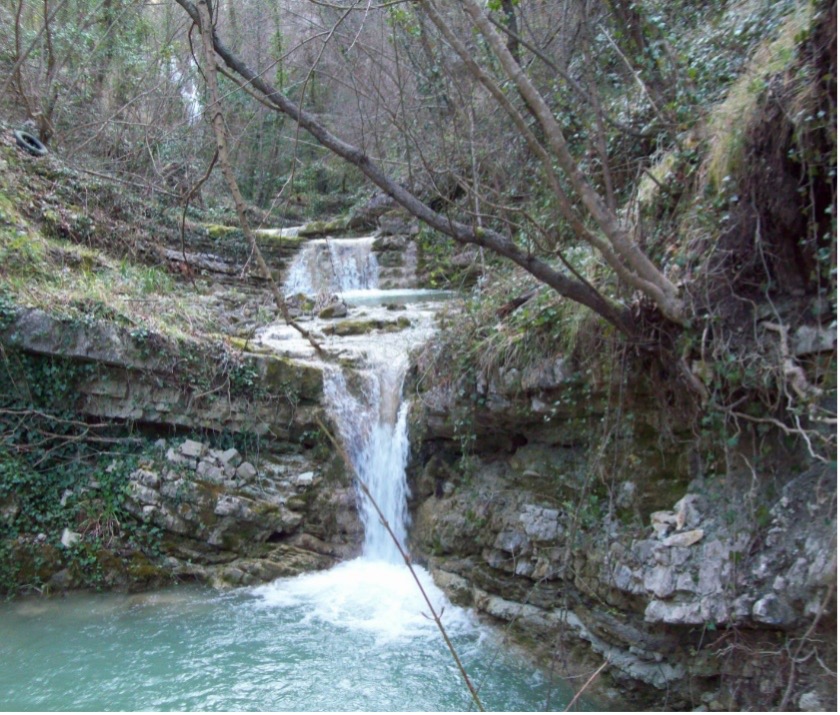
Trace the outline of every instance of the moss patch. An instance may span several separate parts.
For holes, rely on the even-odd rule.
[[[332,234],[345,232],[347,229],[347,219],[336,219],[331,221],[317,221],[311,222],[302,227],[298,234],[301,238],[324,236]]]
[[[261,370],[264,384],[269,393],[283,395],[296,402],[300,400],[317,401],[321,398],[323,390],[323,374],[315,367],[298,363],[283,357],[275,356],[260,356]]]
[[[379,319],[357,320],[350,320],[342,321],[324,328],[323,332],[327,334],[341,336],[346,336],[367,334],[376,330],[387,332],[397,332],[409,328],[412,322],[407,318],[402,316],[396,320],[388,321]]]

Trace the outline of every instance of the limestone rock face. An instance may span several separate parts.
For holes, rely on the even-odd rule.
[[[256,465],[243,460],[237,449],[218,451],[192,439],[168,447],[160,463],[135,470],[130,476],[126,509],[137,518],[166,532],[167,567],[175,576],[199,578],[217,585],[243,585],[332,565],[341,559],[356,555],[363,537],[354,498],[345,498],[350,488],[324,476],[322,469],[302,456],[286,456],[282,461],[263,461]]]
[[[381,214],[378,219],[378,225],[380,234],[384,236],[411,236],[416,235],[419,231],[419,221],[402,209],[394,209]]]
[[[322,411],[323,375],[319,368],[273,355],[247,354],[243,356],[243,368],[263,398],[231,393],[228,399],[219,399],[215,391],[193,385],[180,369],[182,359],[179,347],[168,343],[162,336],[133,334],[125,329],[108,322],[76,323],[60,319],[39,309],[22,309],[0,335],[0,343],[30,353],[80,361],[93,367],[91,374],[78,385],[76,405],[68,405],[83,414],[109,419],[128,420],[199,430],[246,432],[266,436],[279,441],[295,441],[299,435],[311,429]],[[204,455],[193,454],[187,446],[187,452],[179,455],[186,460],[195,460]],[[209,355],[202,358],[208,371],[211,367]],[[194,350],[201,351],[201,346],[188,346]]]
[[[663,451],[660,415],[638,396],[626,432],[614,440],[608,469],[596,473],[592,465],[605,424],[616,430],[602,394],[582,383],[560,356],[521,369],[502,366],[475,376],[473,392],[450,380],[422,393],[422,412],[411,417],[421,425],[409,471],[413,496],[412,553],[427,563],[437,583],[459,604],[466,604],[523,636],[548,661],[570,663],[566,675],[587,677],[608,658],[609,685],[598,694],[647,709],[665,701],[670,709],[755,707],[739,689],[746,683],[770,703],[785,691],[774,679],[779,662],[762,656],[759,642],[795,642],[826,606],[836,574],[836,475],[825,464],[774,475],[775,486],[757,497],[756,475],[710,479],[701,472],[696,455]],[[736,636],[752,644],[735,654],[727,645]],[[811,690],[801,696],[810,704]]]
[[[357,230],[371,230],[377,227],[378,218],[388,211],[394,209],[397,205],[394,199],[382,192],[377,192],[363,205],[355,209],[351,214],[348,224],[349,228]]]

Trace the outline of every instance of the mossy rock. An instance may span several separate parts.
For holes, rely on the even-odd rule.
[[[316,402],[321,400],[323,393],[323,374],[321,370],[313,366],[295,362],[283,357],[271,355],[259,356],[259,368],[263,383],[269,393],[283,395],[300,400]]]
[[[22,542],[15,542],[10,549],[10,562],[13,566],[13,578],[17,587],[36,586],[46,583],[52,575],[62,569],[62,561],[61,554],[57,548],[49,543],[37,544]]]
[[[398,332],[411,326],[411,321],[407,318],[401,315],[398,319],[391,321],[377,319],[361,320],[346,320],[324,328],[323,332],[330,335],[343,336],[360,335],[372,332],[378,330],[385,332]]]
[[[224,336],[229,345],[234,348],[243,352],[257,354],[272,354],[272,350],[257,343],[250,337],[246,338],[233,336]]]
[[[300,228],[298,236],[302,238],[309,238],[330,235],[347,231],[347,219],[336,219],[331,221],[317,221],[311,222]]]
[[[333,319],[345,317],[348,313],[347,305],[342,301],[336,301],[323,308],[318,314],[319,319]]]
[[[387,267],[401,267],[405,264],[403,253],[396,251],[386,251],[378,254],[378,262],[380,266]]]
[[[154,563],[144,554],[140,552],[135,552],[130,558],[127,563],[128,572],[134,582],[141,584],[149,584],[158,582],[164,580],[167,576],[167,572],[162,568]]]
[[[209,237],[215,239],[228,237],[241,232],[240,227],[229,226],[218,224],[205,224],[205,228]]]
[[[276,243],[288,244],[290,246],[295,246],[304,241],[307,237],[299,233],[296,235],[283,235],[284,229],[256,229],[254,233],[258,243],[269,245]]]

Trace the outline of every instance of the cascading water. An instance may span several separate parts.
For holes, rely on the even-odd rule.
[[[356,239],[320,239],[307,242],[295,259],[288,273],[284,286],[286,294],[301,293],[314,296],[324,292],[335,293],[351,290],[361,290],[375,288],[378,283],[378,264],[375,256],[371,250],[374,239],[369,237]]]
[[[323,364],[325,399],[344,450],[356,477],[359,511],[365,534],[361,557],[320,574],[276,582],[257,590],[270,603],[287,606],[306,601],[309,608],[337,625],[353,624],[356,629],[376,633],[378,638],[435,637],[431,622],[421,615],[427,608],[399,551],[405,550],[408,524],[406,469],[409,444],[407,428],[409,404],[402,401],[403,381],[409,365],[409,350],[431,336],[434,311],[430,306],[417,303],[405,307],[400,317],[409,317],[410,327],[396,333],[324,338],[328,349],[355,356],[355,368],[346,372],[332,364]],[[301,290],[312,298],[325,292],[350,292],[365,306],[354,308],[358,316],[387,317],[389,309],[372,303],[392,301],[397,293],[404,300],[406,291],[378,291],[374,258],[371,253],[372,239],[346,239],[306,244],[291,267],[285,285],[288,294]],[[426,571],[416,566],[416,571],[437,612],[445,611],[445,619],[452,631],[474,632],[475,625],[470,614],[449,604]],[[277,326],[260,337],[264,344],[289,352],[294,349],[283,326]],[[326,260],[330,244],[335,252]],[[364,493],[363,482],[371,498]]]
[[[364,483],[381,511],[400,547],[405,547],[408,491],[404,474],[408,453],[407,404],[400,404],[401,391],[407,360],[376,361],[372,368],[361,375],[364,385],[360,392],[364,398],[352,394],[342,373],[338,371],[330,371],[325,382],[325,392],[350,460],[356,472],[357,481]],[[398,548],[379,516],[374,505],[359,487],[359,500],[362,519],[365,529],[364,557],[394,563],[402,562]]]
[[[365,529],[363,556],[325,571],[277,580],[264,586],[225,593],[185,589],[147,596],[99,594],[0,606],[0,692],[7,710],[374,711],[458,711],[471,707],[471,699],[443,645],[420,592],[369,501],[361,496],[359,502]],[[351,375],[326,365],[324,391],[353,468],[369,488],[401,544],[405,544],[407,521],[405,466],[408,449],[407,406],[400,399],[410,346],[430,337],[434,309],[416,302],[401,315],[410,316],[411,328],[400,333],[325,339],[331,350],[348,350],[362,361]],[[475,683],[482,683],[481,696],[486,708],[511,711],[544,710],[547,681],[529,665],[494,646],[492,636],[479,628],[472,614],[449,603],[426,570],[414,568]],[[295,332],[277,325],[260,338],[264,344],[313,359],[310,345]],[[292,269],[308,276],[307,292],[314,295],[339,284],[328,283],[336,273],[361,275],[357,268],[334,271],[335,262],[321,261],[322,269]],[[383,317],[389,310],[367,306],[354,310]],[[371,240],[357,244],[358,253],[369,252]],[[300,262],[311,261],[304,248]],[[372,296],[375,280],[366,287]]]
[[[398,341],[369,341],[361,347],[366,366],[356,372],[356,380],[363,383],[355,393],[349,389],[343,371],[329,366],[325,371],[325,396],[358,481],[360,512],[365,529],[364,558],[401,563],[399,550],[382,522],[371,500],[363,494],[360,483],[364,483],[381,511],[401,547],[405,547],[408,491],[404,474],[408,453],[407,414],[409,406],[401,404],[402,382],[408,366],[407,347],[400,347]],[[284,287],[287,293],[303,293],[313,297],[326,292],[341,293],[352,291],[355,295],[376,293],[378,288],[378,265],[372,250],[373,238],[356,239],[328,239],[307,242],[290,268]]]

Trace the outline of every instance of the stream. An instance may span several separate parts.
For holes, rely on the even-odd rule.
[[[476,707],[411,575],[369,499],[359,492],[359,502],[366,535],[361,557],[324,571],[227,592],[184,586],[142,595],[75,594],[59,599],[24,599],[0,605],[0,706],[3,710],[448,711],[472,710]],[[407,402],[401,397],[409,350],[434,335],[434,317],[442,295],[433,292],[377,289],[377,262],[371,250],[372,238],[306,244],[288,274],[286,292],[314,296],[338,293],[349,306],[348,319],[390,322],[400,315],[411,325],[398,331],[344,336],[321,334],[325,348],[356,365],[353,380],[334,365],[324,365],[326,402],[340,431],[339,438],[358,477],[365,482],[404,550],[408,524],[405,466],[408,454]],[[571,694],[500,641],[500,635],[479,624],[473,613],[450,604],[423,568],[414,568],[489,711],[543,711],[563,708]],[[317,362],[312,347],[287,325],[273,325],[258,336],[261,343],[289,356]],[[329,322],[313,319],[304,326],[319,335]]]

